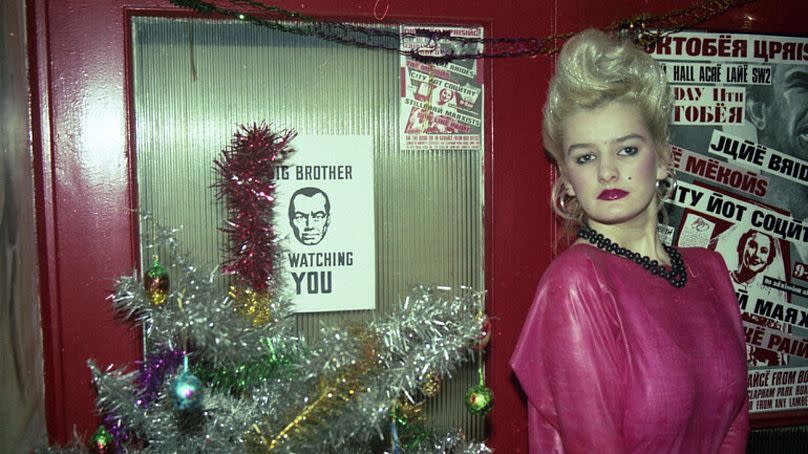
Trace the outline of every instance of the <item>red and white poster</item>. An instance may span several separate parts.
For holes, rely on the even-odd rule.
[[[721,253],[728,267],[743,318],[747,345],[750,409],[753,414],[808,409],[808,38],[734,33],[679,32],[664,37],[648,51],[663,64],[675,98],[671,139],[680,183],[670,202],[671,216],[668,225],[661,228],[663,238],[678,245],[708,247]]]
[[[483,96],[483,80],[482,63],[480,59],[455,60],[444,63],[423,62],[402,54],[401,61],[400,127],[400,150],[478,150],[482,148]],[[419,54],[433,57],[477,51],[482,44],[450,39],[455,38],[482,39],[483,31],[482,27],[445,27],[401,25],[401,50],[417,49]]]

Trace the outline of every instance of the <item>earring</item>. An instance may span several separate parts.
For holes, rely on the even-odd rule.
[[[568,207],[567,204],[570,201],[575,199],[575,197],[569,196],[563,193],[558,195],[558,203],[559,211],[565,215],[569,216],[573,216],[574,207]]]
[[[572,200],[576,198],[574,194],[569,194],[569,192],[573,192],[567,180],[562,175],[554,183],[552,188],[551,201],[554,210],[564,218],[573,217],[578,210],[576,206],[567,206],[571,199]]]
[[[560,211],[564,213],[567,213],[565,198],[565,194],[560,194],[558,199],[558,203],[560,207]]]
[[[656,181],[656,190],[662,199],[664,199],[675,193],[678,186],[678,180],[674,171],[670,171],[665,179]],[[661,186],[660,182],[664,182]]]
[[[669,177],[671,181],[670,184],[669,195],[671,195],[675,193],[678,187],[678,180],[675,172],[671,172],[670,176]]]

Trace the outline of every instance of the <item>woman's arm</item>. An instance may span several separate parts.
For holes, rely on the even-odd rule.
[[[747,438],[749,430],[749,422],[748,401],[747,399],[734,419],[732,424],[723,441],[719,452],[723,454],[733,454],[735,453],[742,454],[746,452],[747,442]]]
[[[592,263],[586,259],[584,264],[554,264],[543,277],[511,363],[528,397],[529,405],[539,414],[539,423],[534,423],[530,430],[539,432],[532,439],[541,441],[540,445],[558,453],[625,453],[623,434],[623,406],[626,393],[624,378],[625,364],[625,347],[619,321],[611,295],[605,294],[598,284]]]
[[[722,256],[716,252],[711,251],[715,261],[715,269],[711,272],[716,282],[718,297],[728,306],[734,324],[737,347],[740,353],[738,358],[745,358],[746,348],[742,322],[733,286],[729,278],[729,273]],[[722,442],[720,453],[742,453],[746,452],[747,439],[749,431],[749,403],[746,392],[744,391],[742,404]],[[747,382],[746,367],[737,367],[744,374],[737,379],[745,383]]]

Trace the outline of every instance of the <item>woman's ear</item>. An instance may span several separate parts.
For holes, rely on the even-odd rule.
[[[562,181],[561,184],[562,190],[562,194],[567,196],[573,199],[576,195],[575,191],[568,179],[564,175],[562,170],[559,177]]]
[[[657,170],[656,181],[662,181],[666,179],[671,176],[674,168],[674,164],[673,160],[674,158],[672,154],[672,147],[670,144],[666,144],[667,150],[662,156],[666,157],[668,159],[660,158],[659,153],[657,156]]]
[[[657,167],[657,171],[656,180],[658,181],[662,181],[666,179],[670,176],[671,173],[668,167],[664,163],[660,163]]]

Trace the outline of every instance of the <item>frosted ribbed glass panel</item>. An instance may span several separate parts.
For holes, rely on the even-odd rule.
[[[279,128],[293,128],[303,135],[369,135],[373,137],[375,190],[377,295],[376,310],[296,315],[299,333],[311,342],[317,340],[321,324],[340,324],[350,320],[368,320],[385,313],[415,284],[465,285],[483,289],[482,153],[478,150],[399,151],[399,55],[390,52],[339,45],[311,37],[288,34],[240,22],[139,17],[133,19],[133,69],[138,197],[139,209],[152,213],[164,226],[182,226],[179,236],[197,263],[213,266],[221,261],[226,238],[219,230],[226,213],[211,186],[215,180],[212,162],[228,144],[238,125],[265,121]],[[434,427],[462,427],[471,438],[484,439],[482,419],[469,415],[462,404],[465,390],[476,382],[475,366],[469,364],[443,384],[443,390],[431,402],[428,410]]]

